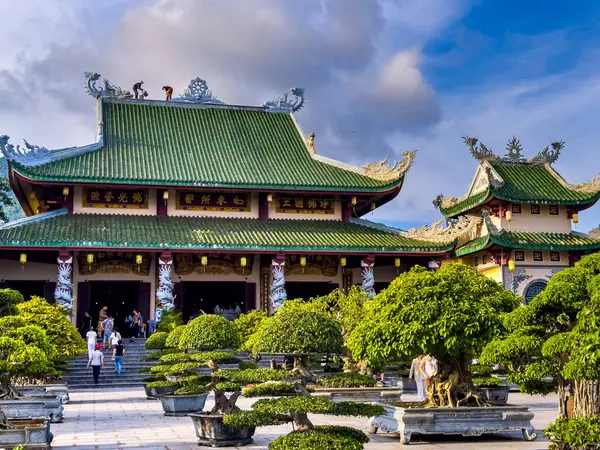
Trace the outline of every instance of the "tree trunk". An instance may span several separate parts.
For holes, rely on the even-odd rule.
[[[21,393],[15,389],[11,382],[11,379],[9,375],[3,374],[5,375],[0,376],[0,398],[5,400],[10,399],[16,399],[22,397]]]
[[[574,396],[574,405],[573,414],[574,418],[582,418],[600,415],[600,381],[597,380],[574,381],[573,394]]]
[[[314,426],[308,418],[307,413],[299,412],[293,412],[292,417],[297,430],[302,431],[313,430]]]
[[[241,389],[237,389],[228,399],[225,394],[225,393],[220,391],[214,390],[215,398],[215,405],[211,411],[212,414],[229,414],[240,409],[235,404],[237,400],[241,394]]]
[[[568,418],[567,405],[567,400],[565,383],[563,377],[557,374],[557,387],[559,399],[558,402],[558,418]]]
[[[297,356],[294,359],[294,367],[293,372],[299,374],[301,377],[302,382],[305,386],[309,382],[316,382],[316,377],[310,372],[310,368],[309,359],[306,355],[301,357]]]
[[[462,355],[458,357],[438,360],[438,373],[432,377],[430,384],[427,390],[427,403],[432,406],[449,407],[472,406],[485,406],[486,403],[482,400],[476,391],[472,383],[471,375],[468,368],[470,359],[468,355]]]

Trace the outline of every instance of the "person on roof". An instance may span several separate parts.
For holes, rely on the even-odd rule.
[[[144,96],[145,92],[142,87],[145,81],[141,80],[136,83],[133,86],[134,95],[135,99],[138,99],[141,93],[142,98],[145,96],[147,96],[147,94],[145,95]]]
[[[166,97],[166,101],[172,100],[173,88],[169,86],[164,86],[163,85],[162,90],[165,91]]]

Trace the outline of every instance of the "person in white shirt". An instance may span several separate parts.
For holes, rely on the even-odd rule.
[[[91,329],[86,333],[88,352],[89,357],[91,358],[92,354],[95,349],[97,341],[97,333],[92,329]]]
[[[94,384],[98,385],[99,376],[101,367],[104,367],[104,356],[101,350],[103,346],[99,345],[96,345],[95,349],[92,353],[89,359],[87,367],[89,368],[91,364],[93,370]]]
[[[413,378],[416,384],[418,400],[420,402],[425,401],[426,397],[425,392],[426,391],[425,386],[427,375],[422,367],[423,357],[424,356],[420,355],[412,361],[410,370],[409,375],[409,383],[411,385]]]
[[[111,334],[110,337],[111,348],[115,348],[118,345],[122,338],[121,335],[116,328],[115,328]]]
[[[425,384],[427,390],[428,389],[432,377],[436,374],[438,369],[437,366],[437,360],[433,357],[428,355],[423,358],[421,362],[421,366],[426,375],[426,380]]]

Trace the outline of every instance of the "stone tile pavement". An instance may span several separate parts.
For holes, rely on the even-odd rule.
[[[52,425],[51,429],[54,435],[53,449],[108,450],[138,448],[168,450],[201,449],[196,443],[194,430],[190,419],[186,417],[164,417],[160,402],[146,400],[143,388],[133,388],[125,390],[100,390],[71,392],[71,402],[65,406],[65,417],[63,423]],[[538,431],[538,441],[525,442],[520,433],[465,438],[457,437],[425,437],[413,436],[410,446],[418,450],[441,449],[471,450],[488,449],[547,449],[548,445],[540,431],[556,417],[556,396],[529,396],[518,394],[510,394],[509,403],[529,405],[535,414],[533,425]],[[291,431],[291,425],[258,428],[254,438],[256,443],[242,448],[249,450],[265,450],[269,443],[280,435]],[[371,442],[365,446],[369,450],[389,450],[403,448],[395,435],[378,435],[371,436]],[[312,417],[315,424],[332,424],[352,426],[363,429],[367,420],[316,415]],[[238,404],[244,409],[249,409],[254,400],[241,398]],[[213,407],[210,396],[205,408]],[[404,395],[403,400],[412,400],[411,395]]]

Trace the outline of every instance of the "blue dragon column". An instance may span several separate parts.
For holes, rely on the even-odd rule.
[[[164,252],[159,256],[158,261],[159,284],[156,293],[156,297],[159,304],[155,311],[155,319],[157,323],[160,321],[163,311],[174,309],[174,299],[173,292],[174,284],[171,279],[173,260],[171,252]]]
[[[374,275],[374,256],[369,256],[361,260],[362,276],[362,288],[367,295],[369,299],[373,298],[376,294],[374,286],[375,282]]]
[[[67,251],[60,251],[57,259],[58,265],[58,271],[57,282],[54,294],[55,303],[59,306],[63,308],[68,317],[72,315],[73,303],[73,289],[72,274],[73,256]]]
[[[285,287],[285,276],[284,272],[285,258],[283,255],[278,255],[272,260],[271,267],[271,275],[270,298],[272,309],[274,310],[282,306],[285,300],[287,300],[287,295]]]

